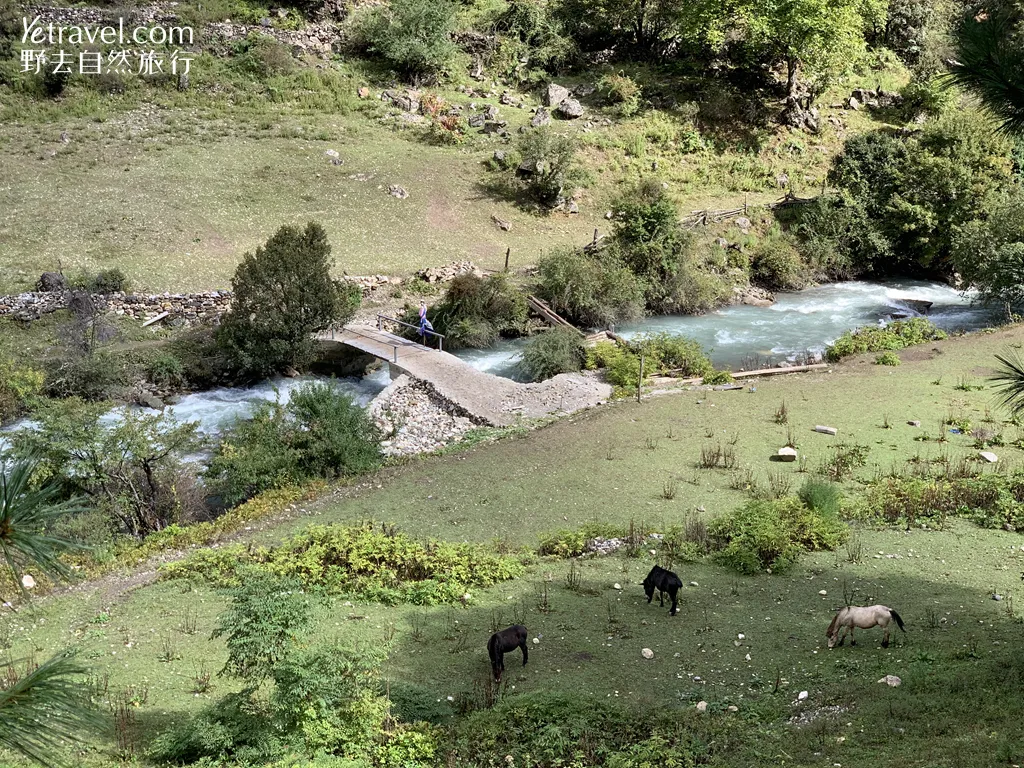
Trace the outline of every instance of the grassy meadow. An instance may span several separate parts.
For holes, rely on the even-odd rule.
[[[712,564],[675,564],[684,583],[678,616],[645,601],[640,583],[654,559],[617,554],[578,562],[543,557],[522,577],[472,594],[464,607],[386,606],[336,598],[318,605],[314,641],[392,645],[384,673],[396,712],[445,724],[483,695],[489,670],[484,644],[494,628],[521,620],[530,629],[530,664],[521,668],[517,652],[506,657],[504,698],[539,692],[565,693],[586,702],[612,699],[674,710],[681,725],[716,723],[710,765],[990,766],[1024,761],[1019,599],[1024,548],[1020,534],[951,520],[943,530],[896,530],[855,524],[849,542],[834,551],[806,556],[787,573],[746,577]],[[784,375],[749,382],[757,391],[687,391],[614,404],[517,437],[394,466],[354,488],[345,488],[243,533],[242,539],[270,545],[313,524],[367,520],[392,523],[414,536],[535,548],[541,534],[594,521],[645,524],[658,531],[695,513],[707,520],[740,504],[749,494],[737,489],[737,473],[760,484],[790,482],[794,491],[840,442],[868,446],[867,464],[846,485],[847,492],[911,459],[974,457],[970,437],[949,433],[938,443],[940,422],[950,416],[1001,429],[1008,444],[1018,438],[986,381],[995,353],[1024,344],[1024,328],[1011,328],[904,350],[900,367],[875,366],[867,355],[818,373]],[[91,668],[99,700],[127,702],[128,722],[78,757],[83,765],[145,764],[145,747],[156,734],[232,689],[231,681],[216,674],[226,660],[225,646],[209,636],[226,601],[216,590],[182,581],[148,583],[145,575],[127,573],[83,585],[0,618],[0,642],[16,659],[76,645]],[[824,627],[846,599],[855,604],[883,603],[898,610],[908,626],[887,650],[880,647],[881,630],[858,632],[859,644],[827,651]],[[698,469],[701,447],[717,441],[735,448],[736,471]],[[791,433],[806,464],[778,464],[768,459]],[[1001,461],[987,472],[1020,467],[1020,448],[995,447]],[[816,423],[838,427],[837,438],[813,432]],[[876,682],[887,674],[901,677],[899,688]],[[784,400],[789,424],[774,423]],[[676,482],[675,498],[665,499],[668,481]],[[708,702],[704,715],[693,705]]]

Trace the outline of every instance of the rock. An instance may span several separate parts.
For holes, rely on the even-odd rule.
[[[802,701],[807,699],[809,695],[807,690],[806,692],[806,690],[799,692],[797,699],[801,701]]]
[[[512,227],[511,222],[502,219],[495,215],[492,215],[492,219],[499,229],[503,231],[510,231]]]
[[[381,96],[381,100],[389,102],[394,106],[406,112],[413,113],[419,113],[421,104],[419,91],[408,89],[403,92],[389,90],[385,90]]]
[[[992,594],[992,599],[995,601],[1001,601],[1005,598],[1003,596],[997,593]]]
[[[705,713],[707,710],[708,704],[705,700],[701,700],[696,704],[696,708],[698,712]]]
[[[486,134],[500,134],[506,132],[507,122],[505,121],[485,121],[483,128],[483,132]]]
[[[60,135],[60,143],[66,144],[70,143],[70,139],[69,135],[67,131],[63,131]]]
[[[579,214],[579,208],[577,202],[574,200],[570,200],[566,209],[568,214]]]
[[[648,648],[643,648],[641,651],[641,655],[646,659],[651,660],[654,656],[654,651]]]
[[[364,86],[365,87],[360,87],[357,91],[358,98],[362,99],[366,99],[370,97],[371,93],[369,88]]]
[[[34,577],[29,574],[23,574],[21,581],[22,586],[27,590],[33,589],[37,585]]]
[[[177,84],[177,90],[180,92],[188,91],[190,84],[189,74],[183,71],[178,73]]]
[[[399,199],[404,199],[408,198],[409,194],[404,188],[398,185],[389,185],[388,190],[390,195]]]
[[[738,707],[735,705],[731,705],[727,707],[727,711],[730,712],[738,712]]]
[[[531,120],[531,126],[535,128],[550,124],[551,118],[549,111],[543,107],[539,108]]]
[[[571,98],[567,98],[558,104],[555,111],[559,116],[565,119],[576,119],[580,117],[584,114],[584,109],[580,102]]]
[[[67,290],[69,286],[67,280],[62,274],[54,272],[43,272],[37,283],[37,291],[44,292],[61,292]]]
[[[789,185],[789,179],[788,174],[782,173],[777,176],[776,182],[779,187],[783,188]]]
[[[994,463],[998,462],[998,456],[992,452],[988,451],[979,451],[979,457],[989,463]]]
[[[331,160],[332,165],[342,165],[343,163],[338,152],[332,149],[325,150],[325,155]]]
[[[566,88],[555,83],[550,83],[545,94],[545,106],[552,107],[557,106],[566,99],[570,97],[570,91]]]
[[[474,114],[469,117],[467,122],[470,128],[478,128],[483,127],[486,122],[486,117],[482,114]]]
[[[621,590],[622,588],[621,584],[617,583],[613,583],[613,588],[617,590]]]
[[[860,110],[861,104],[857,98],[851,97],[846,104],[846,108],[856,111]]]
[[[795,462],[798,457],[798,451],[790,446],[785,446],[777,450],[777,455],[780,461],[787,462]]]
[[[515,103],[514,99],[510,92],[506,90],[501,95],[499,98],[499,102],[504,105],[509,106],[513,106]]]
[[[825,589],[821,590],[817,593],[821,596],[827,596],[827,590],[823,590]]]
[[[162,410],[164,407],[164,403],[157,397],[151,393],[143,391],[139,395],[137,399],[140,405],[156,410]]]
[[[749,218],[745,217],[737,217],[734,221],[738,228],[745,234],[747,234],[752,225],[752,223]]]
[[[535,644],[535,645],[540,643],[540,641],[539,637],[534,637],[532,642]]]
[[[490,104],[484,114],[486,119],[489,120],[494,121],[498,120],[499,115],[499,111],[498,107]]]
[[[826,434],[834,436],[837,435],[837,428],[827,426],[817,425],[814,427],[814,431],[819,433]]]
[[[879,683],[885,683],[891,687],[896,687],[900,685],[902,681],[898,676],[892,675],[887,675],[877,681]]]
[[[908,425],[914,427],[920,427],[921,423],[919,420],[911,420],[907,422]]]
[[[700,585],[695,581],[691,581],[690,583],[689,581],[689,586],[693,587],[697,587]]]

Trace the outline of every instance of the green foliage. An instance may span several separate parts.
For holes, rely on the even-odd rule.
[[[876,356],[875,361],[875,365],[894,366],[892,367],[899,366],[901,363],[900,357],[894,352],[890,351],[886,351]]]
[[[533,337],[520,354],[519,366],[532,381],[541,381],[562,373],[577,372],[583,368],[586,362],[586,349],[582,334],[575,329],[563,326],[556,326]]]
[[[702,383],[705,385],[720,385],[733,383],[735,380],[731,372],[727,370],[715,370],[703,376]]]
[[[488,70],[496,72],[505,80],[512,83],[539,82],[544,78],[546,71],[553,71],[571,59],[575,53],[573,42],[562,34],[559,23],[552,17],[550,5],[542,0],[510,0],[505,9],[494,22],[493,27],[498,36],[497,44],[490,57]]]
[[[630,348],[636,353],[643,353],[645,360],[645,369],[649,369],[652,373],[671,373],[683,378],[712,376],[714,372],[712,364],[699,342],[683,335],[664,332],[641,334],[630,341]]]
[[[225,316],[218,332],[218,339],[240,370],[249,375],[261,377],[292,367],[302,367],[312,359],[315,345],[311,334],[330,327],[343,324],[354,314],[360,300],[359,289],[330,278],[332,262],[326,234],[320,225],[310,222],[303,231],[291,226],[283,226],[262,246],[245,255],[232,280],[233,300],[231,309]]]
[[[272,37],[252,31],[247,37],[234,43],[235,55],[232,59],[232,65],[247,74],[262,80],[278,75],[289,73],[295,68],[295,61],[287,47]]]
[[[1014,473],[959,477],[940,477],[888,478],[872,485],[862,503],[852,509],[857,516],[868,521],[908,527],[925,522],[934,527],[942,527],[950,517],[964,518],[984,527],[998,529],[1008,526],[1018,530],[1024,529],[1024,475]]]
[[[47,369],[45,377],[45,394],[55,398],[79,398],[89,401],[99,401],[108,399],[115,393],[123,382],[123,367],[121,361],[104,349],[86,355],[62,354],[47,362]]]
[[[716,542],[716,559],[731,568],[749,574],[764,571],[781,572],[796,562],[803,551],[834,550],[849,534],[846,525],[826,509],[808,507],[799,498],[787,497],[779,500],[754,500],[709,524],[709,534]]]
[[[591,370],[601,368],[605,369],[605,379],[615,387],[617,395],[635,394],[640,377],[640,357],[629,348],[625,348],[611,342],[600,342],[588,350],[587,368]],[[647,366],[645,360],[644,375],[644,383],[648,380],[654,366]]]
[[[227,505],[237,504],[264,490],[283,487],[319,477],[328,478],[355,475],[371,471],[380,465],[379,433],[368,414],[346,395],[327,383],[310,383],[297,388],[286,405],[275,402],[259,403],[250,418],[238,421],[222,439],[206,473],[213,489]]]
[[[240,575],[239,584],[231,590],[229,609],[219,619],[211,638],[224,637],[229,655],[221,673],[241,679],[249,689],[253,689],[274,675],[275,668],[296,643],[298,635],[310,626],[312,610],[301,581],[293,576],[277,574],[264,569],[247,568]]]
[[[596,538],[621,538],[627,534],[622,527],[617,525],[600,523],[591,523],[576,529],[564,529],[544,534],[540,538],[538,553],[543,556],[554,556],[562,558],[578,557],[585,553],[587,543]]]
[[[160,387],[171,388],[179,388],[185,384],[185,368],[181,360],[171,352],[161,351],[147,360],[145,366],[147,378],[154,384]]]
[[[455,349],[462,347],[480,348],[489,346],[501,335],[517,335],[522,332],[528,313],[528,307],[525,295],[513,285],[506,274],[499,273],[485,277],[479,277],[473,274],[464,274],[452,280],[443,298],[428,311],[428,318],[436,331],[444,335],[446,348]],[[411,308],[405,317],[408,322],[418,325],[418,317]],[[409,330],[408,334],[415,335],[417,331]]]
[[[44,374],[29,365],[20,364],[11,359],[0,357],[0,425],[19,416],[29,407],[32,400],[42,392],[44,383]]]
[[[882,130],[847,139],[842,153],[834,161],[828,178],[839,194],[823,196],[800,212],[801,223],[798,228],[812,262],[819,262],[824,271],[833,275],[885,274],[890,273],[931,274],[947,268],[957,230],[971,221],[987,219],[989,210],[1011,183],[1010,145],[974,113],[959,109],[926,126],[921,132],[904,135]]]
[[[641,283],[629,269],[605,255],[593,256],[579,250],[563,250],[542,256],[539,262],[540,282],[540,293],[555,311],[586,327],[607,327],[613,324],[639,319],[644,312],[644,292]]]
[[[808,282],[808,269],[791,239],[776,225],[762,238],[756,243],[750,255],[751,273],[751,282],[772,290],[793,290],[805,287]]]
[[[356,595],[363,599],[390,604],[405,602],[423,605],[450,603],[462,599],[468,587],[485,587],[520,575],[524,567],[516,557],[494,554],[479,545],[433,542],[421,543],[399,531],[363,526],[316,526],[272,549],[250,551],[241,546],[223,547],[218,550],[199,550],[184,560],[162,566],[161,573],[164,578],[205,580],[215,585],[242,584],[243,574],[240,569],[250,564],[275,574],[299,578],[307,588],[320,588],[329,592]]]
[[[799,499],[810,509],[820,513],[826,517],[838,519],[840,514],[843,495],[841,487],[825,479],[812,476],[805,481],[798,493]]]
[[[83,287],[95,293],[108,294],[127,291],[130,287],[130,283],[128,278],[123,271],[118,268],[113,268],[100,271],[94,275],[88,277]]]
[[[825,357],[829,362],[837,362],[846,357],[866,352],[881,352],[900,349],[922,343],[940,340],[947,338],[946,333],[932,324],[928,319],[917,317],[893,322],[884,327],[868,326],[846,332],[826,348]]]
[[[583,179],[583,171],[577,160],[579,142],[575,137],[560,134],[551,126],[542,126],[519,135],[515,140],[514,148],[521,161],[519,165],[510,171],[513,177],[510,181],[513,187],[520,189],[537,202],[553,208],[570,195]]]
[[[206,512],[204,494],[197,489],[195,478],[182,459],[198,447],[197,424],[193,422],[179,424],[168,415],[125,410],[117,422],[109,427],[102,422],[108,408],[100,404],[88,404],[74,398],[62,401],[50,401],[40,405],[34,416],[36,428],[20,430],[12,439],[16,455],[40,457],[45,475],[57,479],[67,497],[80,495],[115,518],[122,533],[141,538],[174,522],[187,522]]]
[[[640,108],[641,87],[629,76],[620,73],[604,75],[598,82],[597,87],[607,100],[615,106],[618,113],[625,118],[636,114]]]
[[[1024,364],[1019,355],[1013,354],[996,355],[996,359],[1000,365],[992,377],[996,384],[1003,405],[1007,407],[1015,417],[1019,417],[1024,411]]]
[[[955,233],[952,248],[952,261],[966,282],[979,288],[985,300],[1007,304],[1016,307],[1024,304],[1024,284],[1021,279],[1024,268],[1024,193],[1018,187],[993,205],[987,218],[968,222]]]
[[[450,37],[455,30],[458,5],[451,0],[393,0],[389,5],[376,7],[366,14],[361,21],[359,33],[372,52],[381,56],[402,75],[417,83],[435,81],[452,69],[458,49]]]

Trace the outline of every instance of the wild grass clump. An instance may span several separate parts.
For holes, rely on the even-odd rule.
[[[580,371],[586,363],[587,352],[582,334],[573,328],[558,326],[545,331],[531,338],[521,353],[518,365],[531,381],[540,381],[560,374]]]
[[[894,322],[884,327],[876,327],[870,326],[846,332],[826,348],[825,357],[830,362],[837,362],[846,357],[866,352],[882,352],[901,349],[918,344],[945,339],[948,335],[925,318],[912,318]]]
[[[577,557],[585,553],[587,544],[596,538],[610,539],[615,538],[623,538],[627,536],[627,531],[621,526],[613,524],[596,522],[587,524],[577,529],[563,529],[542,535],[539,543],[537,553],[542,556],[554,556],[564,558]]]
[[[321,589],[331,594],[350,594],[369,601],[392,605],[402,603],[429,605],[450,603],[460,600],[469,587],[483,587],[521,575],[524,567],[519,556],[496,554],[482,546],[463,543],[421,542],[393,528],[365,524],[357,526],[314,526],[274,548],[251,548],[241,545],[199,550],[184,560],[168,564],[161,569],[161,578],[187,580],[232,587],[242,583],[246,567],[297,578],[308,589]]]
[[[802,553],[808,551],[833,550],[844,541],[848,533],[848,527],[834,515],[811,507],[795,496],[772,501],[754,500],[709,524],[709,535],[715,543],[714,559],[742,573],[752,574],[764,571],[780,572],[794,564]]]
[[[887,351],[876,356],[875,361],[875,365],[880,365],[893,367],[901,365],[901,359],[895,352]]]
[[[843,497],[842,490],[838,485],[821,478],[811,477],[806,480],[798,492],[798,497],[807,507],[829,517],[839,517]]]

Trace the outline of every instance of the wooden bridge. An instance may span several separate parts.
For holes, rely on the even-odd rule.
[[[358,350],[388,363],[394,378],[403,373],[429,384],[440,396],[464,410],[475,421],[494,426],[508,426],[514,424],[522,417],[534,418],[566,411],[561,408],[566,398],[575,404],[582,398],[585,402],[579,406],[595,405],[609,397],[611,388],[591,380],[549,381],[538,384],[523,384],[476,369],[458,357],[402,337],[372,325],[352,324],[342,329],[325,331],[318,334],[316,339],[325,344],[336,343]]]

